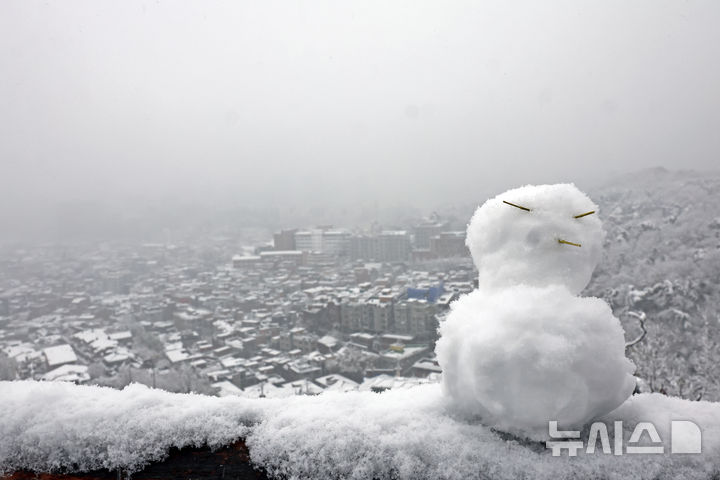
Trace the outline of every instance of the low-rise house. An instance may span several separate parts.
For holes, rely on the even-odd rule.
[[[87,382],[91,379],[88,373],[88,367],[84,365],[66,364],[49,371],[40,378],[45,381],[61,381],[72,382],[78,384],[82,384]]]
[[[358,390],[359,384],[356,382],[340,374],[333,374],[320,377],[315,379],[314,382],[322,387],[325,392],[331,391],[338,392],[345,392]]]
[[[431,358],[422,358],[414,363],[412,367],[412,373],[415,377],[419,377],[423,378],[427,377],[432,374],[439,374],[442,372],[442,368],[439,365],[437,359]]]
[[[43,354],[48,368],[51,369],[67,364],[72,364],[77,362],[78,360],[74,350],[69,344],[63,344],[43,349]]]

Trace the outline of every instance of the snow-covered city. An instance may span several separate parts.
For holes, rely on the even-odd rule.
[[[0,480],[341,479],[367,480],[642,479],[720,479],[720,54],[720,4],[701,0],[573,1],[560,0],[396,1],[184,1],[7,0],[0,8]]]
[[[62,380],[120,387],[134,381],[176,392],[271,397],[358,389],[383,390],[397,383],[416,384],[437,376],[439,369],[433,355],[438,323],[454,299],[473,288],[474,273],[462,236],[444,230],[449,226],[437,219],[416,225],[413,248],[409,231],[380,232],[374,235],[354,235],[340,230],[286,231],[277,234],[273,245],[246,246],[252,254],[233,254],[240,246],[235,238],[216,238],[203,245],[144,244],[132,246],[106,245],[90,250],[68,247],[41,247],[25,250],[8,250],[3,262],[0,338],[2,379]],[[308,232],[315,244],[295,245]],[[371,241],[377,245],[373,250],[359,250]]]

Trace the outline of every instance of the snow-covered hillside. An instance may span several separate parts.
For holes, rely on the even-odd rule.
[[[602,259],[583,295],[604,297],[625,327],[628,339],[636,337],[639,332],[637,318],[627,312],[646,313],[648,334],[644,341],[627,351],[637,367],[636,374],[645,380],[649,389],[691,399],[720,400],[720,226],[720,215],[717,206],[720,201],[720,173],[673,172],[662,169],[650,169],[623,176],[591,194],[600,207],[599,215],[607,232]]]
[[[638,172],[633,175],[626,175],[591,193],[592,198],[600,205],[599,214],[607,232],[604,248],[604,256],[595,273],[591,288],[611,288],[619,283],[652,284],[668,279],[673,280],[692,278],[700,282],[707,282],[717,278],[720,259],[720,213],[717,208],[720,197],[720,173],[676,171],[672,172],[658,168]]]
[[[276,399],[219,398],[188,394],[173,394],[136,385],[120,391],[107,388],[74,386],[66,383],[2,382],[0,386],[0,473],[23,468],[39,471],[82,470],[101,468],[133,470],[164,457],[171,446],[208,445],[217,446],[245,437],[254,464],[266,468],[269,474],[290,478],[460,478],[709,478],[720,471],[720,404],[682,400],[654,394],[632,396],[624,405],[602,419],[611,429],[611,444],[615,446],[612,428],[615,421],[623,421],[623,455],[602,454],[599,450],[591,454],[582,449],[577,457],[554,457],[542,442],[523,441],[494,431],[471,419],[455,416],[444,402],[439,386],[433,384],[382,393],[359,392]],[[702,454],[671,454],[670,420],[690,420],[702,428]],[[652,422],[662,441],[665,454],[632,454],[626,452],[631,433],[639,422]]]

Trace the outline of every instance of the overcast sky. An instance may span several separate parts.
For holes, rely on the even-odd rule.
[[[581,183],[609,174],[650,167],[714,169],[720,157],[720,1],[424,1],[126,1],[3,1],[0,6],[0,209],[21,211],[30,217],[36,209],[51,209],[63,200],[139,204],[144,202],[205,201],[267,202],[276,205],[322,202],[409,203],[424,206],[445,202],[483,200],[485,195],[520,184],[575,180]]]

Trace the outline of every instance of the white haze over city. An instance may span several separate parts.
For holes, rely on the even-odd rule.
[[[653,166],[701,169],[715,168],[720,141],[716,133],[720,118],[719,3],[707,1],[574,2],[570,1],[398,2],[179,2],[153,1],[60,3],[59,1],[5,1],[0,8],[0,219],[20,237],[26,232],[43,233],[42,225],[67,207],[99,208],[103,206],[147,212],[147,205],[179,209],[189,205],[270,205],[274,207],[328,205],[385,207],[400,204],[429,208],[444,202],[477,202],[517,184],[573,181],[583,186],[616,173]]]

